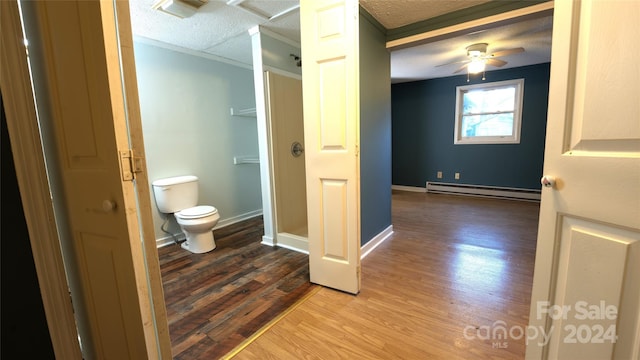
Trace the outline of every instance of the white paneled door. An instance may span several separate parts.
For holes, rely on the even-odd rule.
[[[546,177],[542,198],[534,280],[528,334],[527,359],[638,359],[640,354],[640,68],[637,63],[640,56],[638,19],[640,15],[640,1],[556,1],[555,5],[547,135],[544,170]]]
[[[333,1],[329,0],[302,0],[300,9],[303,63],[303,97],[305,140],[310,276],[312,282],[351,293],[358,293],[360,288],[359,130],[359,26],[358,0]]]

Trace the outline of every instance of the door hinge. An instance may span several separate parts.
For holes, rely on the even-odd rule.
[[[119,151],[120,159],[120,165],[122,177],[122,180],[127,181],[134,181],[136,173],[141,173],[143,169],[143,158],[135,156],[134,152],[131,148],[130,150]]]

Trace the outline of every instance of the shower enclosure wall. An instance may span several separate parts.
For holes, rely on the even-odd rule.
[[[276,228],[276,244],[283,246],[287,246],[302,250],[307,250],[307,225],[304,138],[302,101],[302,87],[301,80],[267,71],[265,77],[267,100],[267,116],[270,132],[271,160],[273,179],[272,186],[275,212],[274,217]]]
[[[306,185],[302,96],[300,44],[272,32],[258,25],[249,31],[252,38],[253,65],[259,152],[264,232],[262,243],[266,245],[286,247],[301,252],[308,252]]]

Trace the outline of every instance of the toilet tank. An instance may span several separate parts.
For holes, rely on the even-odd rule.
[[[198,179],[196,176],[189,175],[160,179],[153,181],[152,184],[154,194],[158,208],[163,213],[174,213],[197,205],[198,197]]]

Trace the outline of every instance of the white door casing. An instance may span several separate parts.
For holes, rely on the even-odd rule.
[[[640,53],[637,43],[640,33],[637,20],[640,16],[640,1],[555,1],[551,73],[544,169],[545,175],[556,178],[552,187],[543,187],[531,309],[526,358],[531,359],[640,359],[640,100],[640,68],[637,64]]]
[[[171,347],[164,295],[156,240],[153,226],[151,197],[148,174],[145,163],[145,150],[138,90],[138,83],[135,65],[133,37],[128,1],[114,1],[116,18],[115,23],[120,54],[120,72],[123,84],[118,84],[117,78],[113,80],[113,85],[122,89],[125,103],[126,121],[129,138],[129,147],[132,151],[134,166],[138,168],[133,180],[138,219],[138,229],[135,222],[129,222],[130,233],[138,231],[142,237],[143,249],[140,253],[136,247],[132,247],[132,256],[137,257],[136,262],[143,261],[147,272],[136,271],[138,287],[148,283],[149,290],[140,289],[139,293],[143,297],[140,301],[142,307],[151,306],[151,313],[146,313],[144,325],[147,348],[152,357],[158,351],[158,358],[165,359],[171,358]],[[109,12],[113,11],[112,5],[106,4]],[[155,329],[155,340],[152,336]],[[109,16],[105,21],[112,20]]]
[[[354,294],[360,291],[360,282],[359,135],[359,5],[357,0],[302,0],[300,6],[303,68],[303,102],[305,137],[305,148],[310,276],[312,282]]]
[[[46,77],[48,102],[56,140],[56,150],[64,193],[55,196],[64,196],[76,263],[71,270],[80,273],[83,310],[78,316],[88,323],[89,336],[83,338],[83,353],[87,358],[113,358],[124,359],[159,358],[167,351],[168,334],[161,333],[163,325],[156,328],[149,287],[159,289],[159,276],[149,278],[146,268],[141,231],[151,213],[141,214],[142,222],[138,217],[135,188],[133,181],[123,181],[126,165],[121,169],[121,152],[127,152],[130,146],[127,130],[127,113],[122,75],[121,65],[115,14],[115,3],[110,1],[94,2],[36,2],[37,26],[32,26],[42,40],[42,61]],[[127,56],[132,56],[131,49],[123,49]],[[120,9],[118,15],[128,17],[127,13]],[[133,63],[130,57],[123,65],[128,66]],[[132,138],[141,138],[141,134],[132,134]],[[141,204],[149,203],[149,199],[142,199]]]

